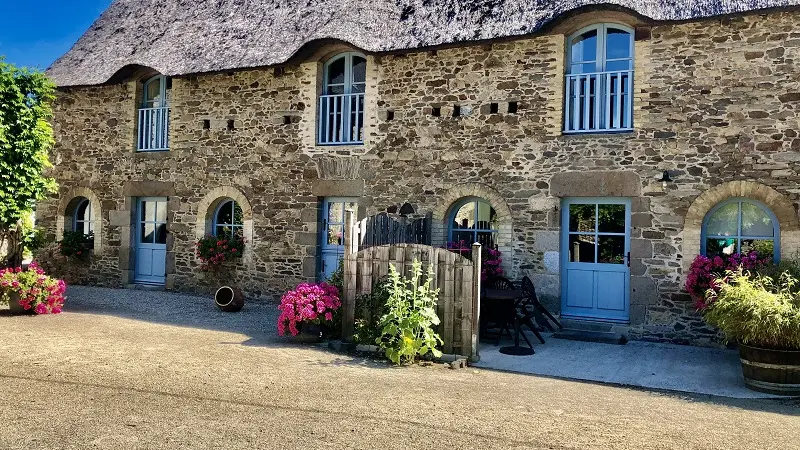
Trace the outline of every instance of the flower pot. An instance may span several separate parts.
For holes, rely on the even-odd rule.
[[[25,310],[23,306],[19,304],[20,296],[17,292],[8,291],[9,297],[9,307],[11,314],[17,315],[28,314],[32,314],[33,310]]]
[[[320,343],[323,339],[323,327],[319,324],[308,322],[299,323],[299,333],[293,337],[293,341],[300,343]]]
[[[800,350],[776,350],[754,347],[739,343],[740,360],[742,365],[742,370],[746,386],[750,389],[771,394],[793,396],[800,396]]]
[[[239,288],[227,286],[221,286],[216,292],[214,297],[215,303],[220,310],[227,312],[236,312],[242,309],[244,305],[244,297],[242,292]]]

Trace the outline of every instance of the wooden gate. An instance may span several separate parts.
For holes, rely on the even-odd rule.
[[[363,219],[354,223],[355,231],[354,238],[359,250],[382,245],[413,244],[431,245],[431,225],[432,219],[430,215],[423,218],[411,220],[404,216],[385,213],[381,213]]]
[[[389,274],[389,264],[394,265],[399,273],[407,277],[411,274],[413,260],[422,262],[423,274],[431,267],[433,272],[432,286],[439,288],[439,296],[437,304],[437,313],[441,321],[437,331],[444,342],[442,350],[446,354],[461,355],[475,359],[478,355],[478,326],[481,260],[480,256],[481,246],[477,243],[473,247],[474,262],[445,249],[416,244],[400,244],[371,247],[354,253],[347,254],[344,259],[343,336],[344,341],[352,342],[355,318],[355,297],[371,292],[373,284]]]

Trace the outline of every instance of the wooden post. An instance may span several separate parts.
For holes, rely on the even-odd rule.
[[[472,247],[473,277],[473,282],[472,321],[472,338],[470,356],[470,360],[477,361],[480,359],[479,354],[479,336],[481,283],[482,267],[482,249],[481,244],[475,242]],[[464,343],[465,347],[468,344]]]
[[[355,218],[355,212],[351,210],[345,210],[345,228],[344,239],[345,255],[358,252],[357,232]]]

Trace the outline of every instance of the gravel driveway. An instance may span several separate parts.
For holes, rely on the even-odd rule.
[[[0,448],[4,449],[265,448],[376,448],[699,449],[800,449],[800,405],[797,401],[737,400],[658,393],[611,386],[476,369],[450,370],[441,366],[397,368],[363,358],[339,355],[320,348],[296,346],[275,335],[276,305],[247,305],[239,314],[218,313],[210,299],[159,292],[71,287],[64,315],[15,318],[0,314],[0,397]]]

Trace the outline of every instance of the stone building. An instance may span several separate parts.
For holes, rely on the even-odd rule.
[[[323,278],[339,259],[344,208],[355,208],[360,219],[404,206],[416,216],[431,217],[433,245],[473,239],[499,248],[509,278],[531,277],[550,306],[577,324],[626,331],[631,337],[703,344],[717,336],[703,325],[682,285],[695,255],[758,249],[779,258],[793,255],[800,239],[797,209],[800,190],[800,11],[793,1],[742,1],[646,2],[634,0],[557,2],[512,0],[479,2],[399,0],[302,2],[257,0],[241,3],[200,1],[187,8],[168,1],[117,0],[48,72],[59,86],[55,115],[56,146],[53,159],[60,190],[36,212],[55,238],[69,228],[94,231],[94,252],[79,281],[112,287],[148,282],[181,291],[209,290],[216,283],[201,271],[193,249],[198,238],[226,227],[240,229],[248,243],[232,277],[251,298],[274,298],[298,282]]]

